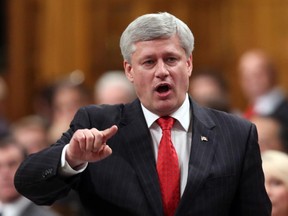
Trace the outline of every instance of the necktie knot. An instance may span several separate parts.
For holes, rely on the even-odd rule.
[[[159,126],[160,126],[162,130],[171,130],[172,127],[175,122],[175,119],[169,116],[164,116],[166,117],[161,117],[157,119],[157,122]]]

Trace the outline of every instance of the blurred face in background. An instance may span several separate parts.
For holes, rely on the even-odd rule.
[[[221,96],[222,94],[219,87],[217,85],[213,80],[214,79],[207,77],[209,76],[202,76],[204,77],[199,77],[195,79],[192,79],[191,83],[190,84],[190,89],[192,97],[201,104],[205,104],[205,102],[211,100],[215,97],[217,98]]]
[[[200,105],[225,111],[229,112],[229,98],[228,93],[226,90],[226,86],[224,86],[224,81],[223,79],[223,84],[220,76],[218,79],[217,75],[209,74],[198,74],[190,80],[189,92],[192,97],[196,102],[200,104]]]
[[[29,154],[38,152],[39,151],[48,146],[48,137],[47,132],[43,129],[39,127],[35,126],[30,126],[30,127],[18,129],[18,130],[13,133],[15,134],[13,134],[16,140],[24,146],[27,150]]]
[[[86,101],[82,98],[85,98],[81,94],[76,88],[64,87],[58,90],[55,94],[53,101],[53,107],[54,119],[56,120],[60,119],[64,119],[70,122],[74,116],[79,107],[80,107],[86,104]]]
[[[127,87],[120,83],[119,85],[115,85],[107,86],[102,89],[98,92],[97,93],[95,100],[96,103],[99,104],[115,104],[126,103],[131,102],[131,94],[127,88]]]
[[[14,176],[17,169],[20,164],[24,158],[23,159],[23,155],[19,147],[12,145],[8,145],[10,146],[1,147],[0,150],[0,201],[3,203],[8,203],[13,201],[17,199],[20,195],[16,190],[14,186]]]
[[[49,142],[55,142],[62,134],[65,131],[69,128],[69,125],[75,114],[79,108],[89,103],[89,98],[81,89],[76,86],[69,86],[64,85],[59,87],[55,91],[52,102],[52,119],[48,133],[49,138]]]
[[[265,174],[265,186],[270,199],[272,203],[272,216],[287,216],[288,214],[288,186],[279,178],[271,173],[266,171]]]
[[[240,80],[240,84],[243,92],[247,99],[253,102],[256,98],[266,93],[271,90],[274,85],[274,72],[272,69],[272,64],[268,58],[265,54],[260,52],[254,51],[244,54],[241,58],[239,64]]]
[[[280,136],[281,125],[280,122],[273,118],[271,117],[255,116],[251,118],[251,122],[252,122],[256,125],[258,133],[259,140],[259,144],[261,152],[268,150],[273,150],[286,151],[284,147],[284,144]]]
[[[287,167],[288,161],[288,155],[287,153],[275,150],[268,150],[261,153],[262,163],[263,170],[265,179],[265,187],[272,204],[272,216],[288,216],[288,165]]]

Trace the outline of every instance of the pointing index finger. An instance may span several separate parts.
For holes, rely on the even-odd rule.
[[[115,135],[118,130],[118,127],[115,125],[111,126],[111,127],[106,129],[102,131],[103,137],[103,143],[107,143],[105,142],[112,137],[114,135]]]

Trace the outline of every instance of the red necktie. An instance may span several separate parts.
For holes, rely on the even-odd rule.
[[[180,198],[180,171],[179,167],[177,154],[172,143],[171,138],[171,129],[175,121],[175,119],[171,117],[160,117],[157,121],[162,130],[162,136],[158,150],[157,166],[158,176],[159,178],[162,197],[162,201],[164,210],[164,216],[173,216],[178,205]]]

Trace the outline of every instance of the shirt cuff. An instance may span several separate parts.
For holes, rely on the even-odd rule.
[[[67,177],[75,175],[80,173],[84,171],[86,168],[88,164],[88,162],[84,163],[83,165],[77,166],[77,170],[73,169],[68,163],[66,160],[66,156],[65,158],[67,148],[69,144],[66,144],[62,151],[61,158],[61,165],[59,169],[60,174],[63,176],[67,176]]]

